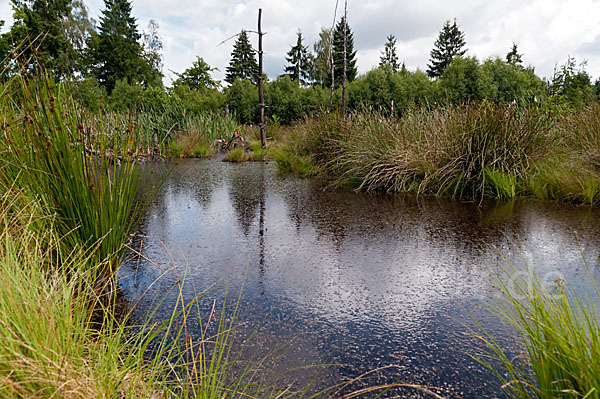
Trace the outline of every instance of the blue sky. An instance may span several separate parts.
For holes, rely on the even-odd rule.
[[[484,0],[430,0],[408,1],[384,0],[349,0],[348,5],[348,19],[354,35],[359,73],[364,73],[376,66],[387,35],[392,34],[397,37],[397,53],[411,71],[418,68],[425,70],[434,41],[445,20],[456,18],[460,27],[466,35],[468,54],[483,60],[491,56],[505,57],[514,40],[518,45],[525,63],[534,66],[539,76],[551,77],[555,66],[564,63],[569,55],[576,58],[577,62],[587,61],[587,70],[596,80],[600,75],[600,0],[508,0],[492,2]],[[267,33],[264,39],[265,57],[265,71],[271,78],[283,73],[286,53],[295,42],[298,29],[302,30],[306,44],[310,46],[316,41],[321,27],[331,27],[336,0],[305,0],[301,2],[280,0],[133,0],[133,14],[137,18],[140,31],[146,29],[150,18],[158,21],[164,44],[165,83],[170,84],[170,70],[181,72],[192,63],[197,55],[202,57],[212,66],[220,69],[213,74],[216,79],[223,79],[234,41],[218,46],[221,41],[244,29],[256,30],[258,8],[263,8],[263,28]],[[85,0],[91,15],[97,17],[104,6],[103,0]],[[11,13],[9,0],[0,0],[0,18],[11,22]],[[337,15],[343,13],[343,1],[340,0]]]

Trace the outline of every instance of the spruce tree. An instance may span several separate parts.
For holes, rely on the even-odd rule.
[[[460,30],[455,19],[452,25],[449,20],[446,21],[437,39],[434,44],[434,49],[430,52],[431,58],[428,67],[427,74],[432,78],[440,77],[452,61],[454,57],[464,55],[467,50],[462,48],[465,46],[465,35]]]
[[[292,81],[297,81],[304,86],[311,77],[312,65],[311,59],[308,52],[308,48],[303,44],[301,31],[298,31],[296,45],[291,47],[290,51],[287,54],[286,61],[290,64],[285,69],[285,71]]]
[[[247,34],[245,30],[242,30],[238,37],[238,38],[234,45],[229,65],[226,69],[225,81],[231,84],[237,79],[249,80],[253,83],[257,83],[258,79],[258,65],[254,54],[255,52],[251,45]]]
[[[357,77],[356,58],[356,52],[354,49],[353,34],[343,16],[336,26],[333,35],[333,57],[335,80],[335,85],[338,86],[342,83],[343,79],[344,51],[344,29],[346,32],[347,37],[346,46],[346,59],[347,63],[346,70],[346,78],[348,82],[352,82]],[[331,74],[329,72],[327,86],[331,84]]]
[[[105,7],[100,18],[100,25],[97,37],[88,41],[92,73],[98,80],[110,93],[115,86],[117,81],[125,79],[130,84],[144,79],[143,72],[146,67],[142,47],[139,42],[141,36],[137,28],[136,19],[131,16],[131,3],[127,0],[105,0]]]
[[[386,42],[385,47],[380,58],[380,67],[387,67],[391,68],[395,72],[397,72],[399,68],[399,62],[398,57],[396,53],[396,39],[394,35],[389,35]]]
[[[522,55],[518,53],[517,44],[513,42],[512,48],[510,52],[506,55],[506,60],[508,64],[514,65],[518,65],[522,64]]]

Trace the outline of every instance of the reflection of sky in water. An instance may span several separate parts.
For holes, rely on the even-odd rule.
[[[172,172],[154,201],[140,230],[151,238],[143,240],[143,254],[164,268],[173,267],[179,276],[188,273],[184,292],[188,297],[218,281],[228,283],[230,292],[238,293],[243,281],[242,319],[249,321],[247,336],[259,324],[263,326],[250,345],[259,352],[293,341],[275,367],[288,368],[330,361],[348,365],[330,369],[322,378],[324,384],[390,363],[402,364],[405,369],[385,371],[375,382],[404,381],[445,387],[449,392],[467,397],[494,397],[493,379],[464,354],[474,352],[474,342],[459,323],[469,323],[463,305],[493,331],[504,331],[489,316],[472,305],[473,301],[486,301],[495,293],[485,275],[497,269],[497,258],[487,245],[495,245],[521,269],[525,267],[524,257],[530,260],[540,275],[559,270],[576,286],[586,275],[573,229],[586,236],[584,250],[594,274],[598,274],[597,248],[600,240],[596,224],[598,210],[535,203],[476,206],[436,200],[407,200],[400,197],[324,191],[313,182],[277,174],[275,165],[262,163],[234,165],[213,161],[184,161]],[[124,274],[136,275],[121,282],[123,290],[132,301],[138,298],[163,272],[144,261],[135,273],[135,261],[124,267]],[[140,303],[148,309],[154,298],[162,298],[174,282],[166,276],[155,283]],[[176,296],[172,293],[161,306],[166,314],[172,309]],[[310,378],[300,373],[291,378]]]

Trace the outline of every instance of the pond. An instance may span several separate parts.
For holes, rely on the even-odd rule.
[[[271,355],[265,371],[283,383],[295,381],[301,386],[312,382],[314,391],[358,376],[370,370],[392,365],[372,373],[369,380],[353,385],[351,389],[377,384],[402,382],[439,387],[443,396],[468,398],[501,397],[500,388],[493,375],[468,356],[479,352],[482,344],[469,331],[472,316],[503,342],[512,343],[509,329],[477,305],[494,301],[498,294],[488,276],[507,266],[491,246],[495,246],[521,271],[530,263],[541,277],[550,281],[562,275],[570,286],[583,290],[590,273],[600,278],[600,263],[597,250],[600,246],[599,210],[527,200],[504,203],[461,203],[449,200],[408,198],[395,195],[357,193],[347,190],[324,189],[322,183],[279,173],[274,163],[231,164],[214,160],[183,160],[175,167],[155,197],[141,225],[138,246],[146,259],[134,259],[122,267],[120,289],[140,317],[160,305],[154,318],[168,317],[177,301],[178,290],[174,288],[175,275],[186,280],[182,292],[187,303],[207,287],[219,287],[200,302],[201,317],[207,317],[216,298],[218,308],[228,292],[226,312],[232,312],[238,302],[236,345],[245,344],[244,357]],[[394,388],[384,396],[429,397],[415,389]],[[194,318],[189,324],[191,334],[200,337],[200,321]],[[330,364],[309,369],[302,366]],[[157,174],[170,168],[163,164]]]

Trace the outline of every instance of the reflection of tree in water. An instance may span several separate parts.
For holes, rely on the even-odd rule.
[[[296,223],[296,230],[299,231],[303,223],[310,223],[319,234],[330,238],[338,251],[344,241],[355,239],[367,243],[371,240],[397,241],[420,237],[436,247],[450,246],[456,248],[461,253],[479,248],[481,243],[493,243],[503,240],[505,233],[519,230],[519,209],[510,204],[486,204],[482,207],[477,204],[468,204],[447,200],[409,198],[398,195],[354,193],[347,190],[323,191],[320,187],[307,190],[299,190],[283,195],[287,205],[289,218]]]
[[[264,174],[264,165],[248,165],[240,164],[238,165],[232,165],[228,168],[227,175],[229,183],[228,186],[228,192],[237,217],[238,222],[245,236],[249,235],[252,224],[259,208],[261,192],[264,197],[264,183],[261,179],[261,174]]]
[[[197,201],[200,205],[205,206],[210,202],[212,194],[216,186],[222,183],[223,179],[222,174],[222,165],[216,161],[208,160],[182,160],[174,169],[166,184],[170,192],[177,196],[186,195],[190,195],[193,200]]]

